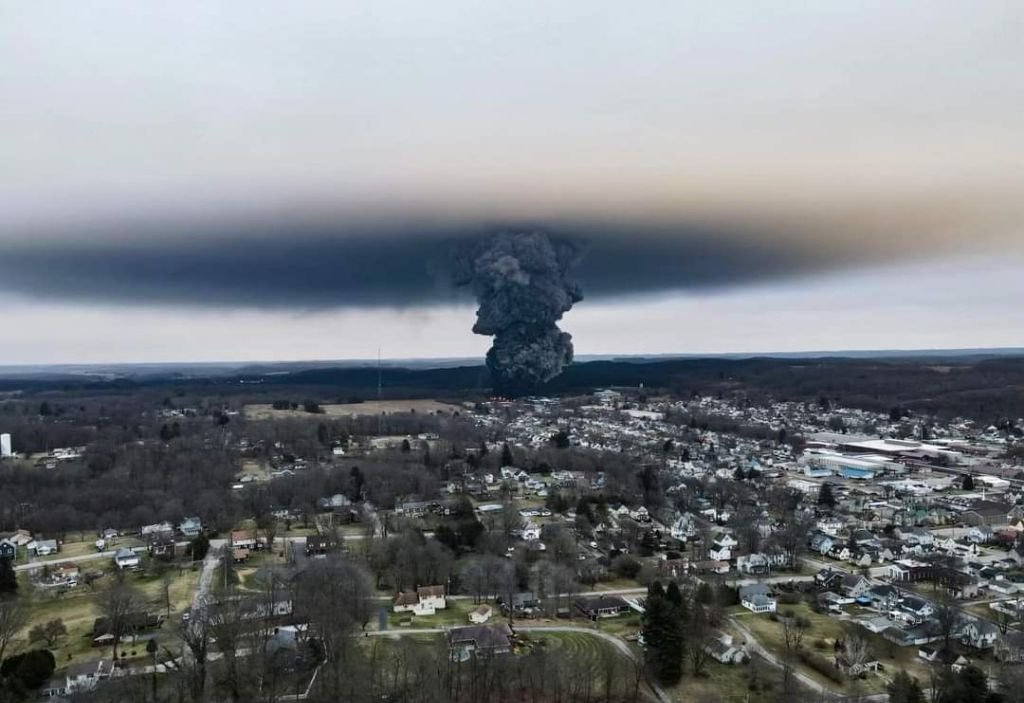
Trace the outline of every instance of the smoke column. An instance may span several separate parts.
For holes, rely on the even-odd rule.
[[[582,298],[581,290],[568,274],[578,258],[578,250],[572,243],[551,238],[543,232],[517,232],[492,235],[458,251],[456,255],[456,284],[471,287],[479,303],[473,333],[495,337],[486,359],[496,393],[511,397],[529,394],[542,384],[557,376],[573,358],[571,335],[560,330],[556,322]]]

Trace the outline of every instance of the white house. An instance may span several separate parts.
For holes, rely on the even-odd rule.
[[[472,624],[482,624],[488,621],[493,614],[493,610],[491,606],[486,604],[481,604],[469,612],[469,619]]]
[[[723,664],[742,663],[747,657],[744,647],[740,645],[736,645],[732,636],[721,631],[716,637],[711,639],[703,645],[704,650],[713,658]]]
[[[114,561],[117,567],[121,569],[131,568],[132,569],[137,568],[140,564],[140,556],[130,549],[122,548],[117,551],[114,556]]]
[[[408,612],[414,615],[433,615],[438,610],[446,609],[447,605],[444,586],[425,586],[413,591],[403,592],[396,595],[392,610],[397,613]]]
[[[977,620],[971,620],[964,625],[960,631],[960,639],[964,644],[977,649],[985,649],[993,647],[999,639],[1000,632],[997,626],[989,621]]]
[[[541,527],[530,519],[524,522],[521,531],[521,535],[523,539],[528,541],[539,540],[541,536]]]
[[[777,605],[775,599],[772,597],[770,588],[764,584],[754,584],[749,586],[744,586],[740,588],[740,600],[742,606],[755,613],[771,613],[776,611]]]

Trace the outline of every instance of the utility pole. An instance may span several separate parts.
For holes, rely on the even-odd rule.
[[[378,361],[377,365],[378,377],[377,382],[378,424],[378,437],[382,435],[383,411],[381,404],[382,398],[382,378],[381,355],[381,348],[379,345],[378,350]]]

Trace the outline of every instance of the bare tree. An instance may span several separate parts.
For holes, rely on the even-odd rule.
[[[870,656],[870,652],[867,641],[864,637],[855,632],[849,631],[843,640],[843,658],[846,664],[848,674],[855,677],[860,675],[864,669],[864,665],[869,661]]]
[[[0,661],[2,661],[6,650],[17,634],[28,622],[27,611],[17,599],[16,598],[0,599]]]
[[[207,676],[208,653],[210,633],[210,621],[206,608],[194,609],[189,621],[181,624],[178,629],[178,635],[187,648],[189,657],[182,657],[181,669],[186,676],[193,701],[203,701]]]
[[[113,647],[112,654],[115,665],[118,660],[118,650],[121,638],[131,630],[134,617],[141,613],[144,602],[142,595],[133,587],[122,579],[117,579],[101,592],[97,600],[99,611],[106,620],[108,632],[113,637]]]

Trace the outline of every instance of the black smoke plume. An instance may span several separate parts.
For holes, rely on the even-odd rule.
[[[572,243],[535,231],[494,234],[456,251],[456,283],[471,287],[479,304],[473,332],[494,337],[493,344],[486,357],[495,390],[500,395],[515,397],[529,394],[542,384],[557,376],[573,358],[571,336],[558,328],[557,322],[583,295],[569,275],[578,258],[578,248]]]

